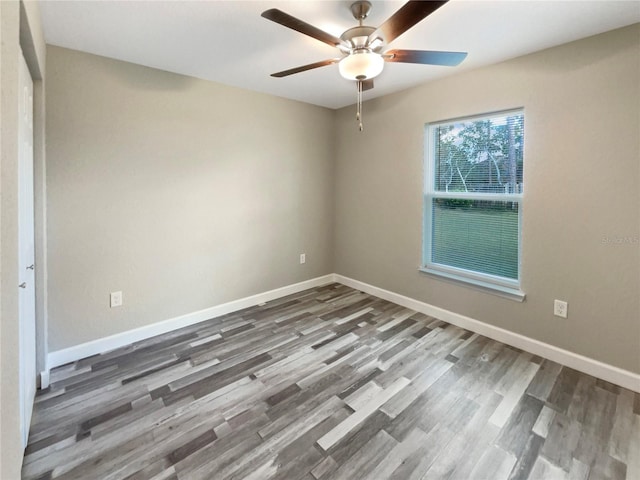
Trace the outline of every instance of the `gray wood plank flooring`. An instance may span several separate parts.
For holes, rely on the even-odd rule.
[[[353,480],[357,479],[542,480],[640,479],[640,395],[520,350],[336,283],[319,287],[59,367],[51,373],[51,387],[38,392],[23,469],[23,479],[125,479],[129,480],[256,479]]]

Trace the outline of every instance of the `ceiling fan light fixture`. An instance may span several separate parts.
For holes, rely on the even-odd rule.
[[[339,63],[339,71],[342,77],[349,80],[366,80],[374,78],[382,72],[384,65],[384,60],[381,55],[370,51],[365,50],[360,52],[355,52],[343,58]]]

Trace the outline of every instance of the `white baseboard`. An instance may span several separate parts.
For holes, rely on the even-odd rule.
[[[334,281],[433,317],[446,322],[482,335],[556,362],[582,372],[640,393],[640,375],[560,348],[474,319],[380,288],[334,273]]]
[[[46,389],[50,384],[50,371],[49,368],[47,368],[39,373],[40,383],[39,388],[42,389]]]
[[[634,391],[640,393],[640,375],[507,330],[396,293],[337,274],[331,274],[261,293],[153,324],[49,353],[47,359],[47,369],[52,368],[87,357],[125,346],[129,344],[243,309],[305,290],[333,282],[337,282],[392,302],[515,347]],[[41,385],[49,384],[49,369],[41,373]]]
[[[323,276],[243,298],[156,323],[77,345],[48,353],[47,360],[47,368],[50,369],[94,355],[106,352],[142,340],[230,313],[312,288],[324,285],[334,281],[334,274]],[[41,379],[45,378],[48,384],[48,369],[43,377],[41,372]]]

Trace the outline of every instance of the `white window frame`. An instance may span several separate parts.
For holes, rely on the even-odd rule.
[[[425,273],[501,296],[519,301],[524,301],[526,295],[520,288],[521,271],[523,194],[507,194],[448,192],[435,191],[436,154],[435,129],[441,126],[453,123],[457,121],[471,121],[484,120],[516,114],[524,114],[524,108],[503,111],[469,116],[425,124],[424,145],[423,230],[422,247],[423,253],[422,264],[419,270]],[[513,279],[481,273],[432,262],[432,245],[433,199],[463,199],[487,201],[513,202],[518,204],[518,279]]]

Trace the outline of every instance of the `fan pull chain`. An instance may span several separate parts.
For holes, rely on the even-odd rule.
[[[360,80],[358,80],[357,85],[357,108],[356,119],[359,123],[359,131],[361,132],[363,131],[362,114],[362,102],[363,82]]]

